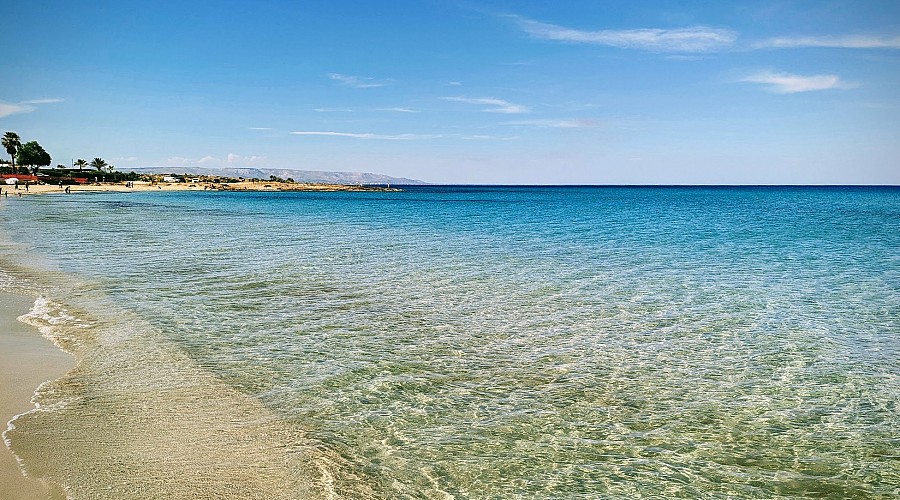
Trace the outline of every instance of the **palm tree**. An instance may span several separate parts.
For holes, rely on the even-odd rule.
[[[89,165],[93,168],[95,168],[100,172],[102,172],[104,168],[108,166],[107,162],[102,159],[98,157],[92,160]]]
[[[15,159],[18,151],[22,145],[19,135],[14,132],[6,132],[2,138],[2,145],[11,156],[13,173],[15,173]]]
[[[74,162],[74,166],[78,167],[80,171],[86,166],[88,166],[88,162],[87,162],[83,159],[79,159]]]

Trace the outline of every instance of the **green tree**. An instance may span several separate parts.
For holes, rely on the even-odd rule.
[[[51,156],[35,141],[30,141],[22,145],[18,151],[17,156],[20,165],[31,167],[34,174],[36,175],[40,167],[50,165],[52,161]]]
[[[15,165],[16,155],[18,151],[22,146],[19,135],[14,132],[6,132],[2,139],[2,144],[6,151],[11,156],[12,164],[12,171],[15,172]]]
[[[85,166],[88,166],[88,162],[87,162],[83,159],[79,159],[74,162],[74,166],[77,166],[82,171]]]
[[[108,165],[106,161],[101,158],[97,157],[96,156],[89,164],[91,167],[96,169],[100,172],[102,172],[107,165]]]

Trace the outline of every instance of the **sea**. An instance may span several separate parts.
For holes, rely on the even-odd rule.
[[[76,369],[36,390],[37,409],[12,420],[4,437],[28,475],[56,482],[73,498],[390,498],[481,499],[708,498],[898,498],[900,489],[900,187],[625,187],[409,186],[398,192],[160,192],[53,195],[0,199],[0,289],[34,296],[34,307],[20,318],[78,358]]]

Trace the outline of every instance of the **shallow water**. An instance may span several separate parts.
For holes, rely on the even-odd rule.
[[[82,359],[79,368],[43,392],[44,410],[18,419],[11,441],[33,475],[53,477],[78,498],[205,497],[563,498],[629,497],[889,497],[899,495],[900,294],[900,188],[518,188],[428,187],[393,193],[138,193],[36,197],[3,204],[1,256],[6,285],[44,294],[31,319]]]

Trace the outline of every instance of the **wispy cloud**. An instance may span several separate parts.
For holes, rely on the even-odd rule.
[[[163,163],[167,166],[184,166],[193,164],[194,160],[185,157],[175,156],[174,157],[170,157],[166,159]]]
[[[513,15],[521,29],[534,38],[564,42],[603,45],[621,48],[645,50],[659,52],[709,52],[727,48],[733,44],[739,35],[733,30],[703,26],[674,29],[651,28],[647,29],[585,31],[532,20]]]
[[[777,73],[770,71],[761,71],[738,80],[742,82],[757,83],[767,85],[768,90],[775,93],[785,94],[832,89],[845,89],[857,87],[857,84],[841,81],[837,75],[815,75],[805,76],[782,73]]]
[[[342,137],[359,139],[378,140],[415,140],[436,139],[444,136],[440,134],[400,134],[392,135],[369,133],[356,133],[329,131],[295,131],[290,134],[301,136],[315,136],[338,137]]]
[[[59,98],[46,98],[44,99],[37,99],[24,101],[20,104],[37,104],[35,105],[45,104],[60,103],[66,100]]]
[[[900,49],[900,36],[843,35],[835,36],[790,36],[770,38],[753,44],[754,48],[837,48],[860,49],[876,49],[880,48],[893,49]]]
[[[366,88],[373,88],[388,86],[391,82],[390,80],[377,80],[371,77],[364,77],[340,74],[338,73],[329,73],[327,76],[332,80],[336,81],[342,85],[361,89]]]
[[[249,127],[248,130],[261,131],[270,131],[274,129],[270,127],[269,127]]]
[[[355,111],[348,108],[325,108],[319,107],[321,108],[314,108],[313,111],[321,113],[351,113]]]
[[[4,102],[0,102],[0,117],[3,117],[11,115],[31,112],[35,109],[33,106],[17,104],[13,104]]]
[[[257,165],[266,160],[267,158],[266,156],[254,155],[247,156],[239,155],[233,153],[229,153],[226,157],[226,163],[230,165]]]
[[[499,136],[479,134],[480,135],[463,135],[455,136],[461,139],[465,140],[480,141],[495,140],[506,141],[515,140],[519,139],[519,136]]]
[[[28,100],[13,104],[1,101],[0,102],[0,117],[3,117],[16,114],[21,114],[33,112],[38,108],[34,106],[39,105],[64,102],[64,99],[53,98],[51,99],[40,99]]]
[[[409,108],[399,107],[391,107],[389,108],[376,108],[377,111],[389,112],[410,113],[419,113],[420,111]]]
[[[442,97],[441,99],[448,101],[489,106],[481,110],[484,112],[489,112],[509,114],[520,114],[530,112],[530,107],[512,103],[501,99],[493,98],[472,98],[455,96],[457,97]]]
[[[267,157],[254,155],[246,156],[230,153],[224,158],[208,155],[198,159],[183,157],[172,157],[168,158],[163,162],[168,166],[197,166],[210,168],[215,167],[254,166],[258,165],[265,161]]]
[[[547,128],[574,129],[579,128],[594,128],[600,126],[600,122],[593,119],[539,119],[537,120],[524,120],[507,122],[506,125],[523,126],[531,126]]]

